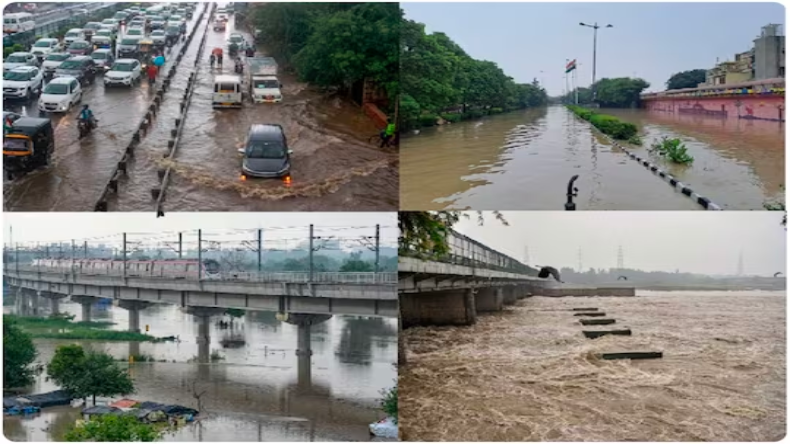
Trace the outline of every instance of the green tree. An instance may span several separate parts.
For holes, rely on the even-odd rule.
[[[642,79],[622,78],[618,78],[610,79],[606,78],[596,82],[596,101],[603,107],[621,108],[632,107],[637,107],[640,102],[640,95],[644,89],[648,88],[650,84]]]
[[[133,383],[128,373],[116,364],[112,357],[108,354],[91,350],[86,352],[80,345],[59,346],[47,370],[50,377],[64,389],[69,391],[74,397],[83,398],[91,397],[95,406],[96,396],[110,396],[130,394],[134,391]]]
[[[356,252],[351,254],[351,257],[345,261],[338,271],[343,272],[374,272],[374,265],[369,262],[365,261],[361,259],[361,252]]]
[[[706,76],[707,70],[703,69],[695,69],[693,70],[683,71],[674,74],[667,80],[666,85],[667,90],[681,89],[686,88],[696,88],[700,83],[704,83],[706,80]]]
[[[157,429],[155,425],[139,422],[135,416],[131,415],[104,415],[92,419],[84,424],[74,427],[66,433],[65,440],[69,442],[152,442],[161,438],[163,431]]]
[[[245,314],[245,310],[241,309],[229,308],[224,312],[233,318],[240,318],[244,316]]]
[[[424,259],[439,257],[449,253],[449,246],[446,238],[450,233],[453,225],[457,223],[461,217],[469,217],[469,212],[453,211],[438,211],[434,212],[399,212],[399,255],[414,256]],[[491,212],[498,221],[507,227],[508,223],[500,212]],[[478,222],[481,226],[484,222],[483,212],[478,212]]]
[[[14,388],[23,387],[33,382],[33,371],[30,367],[37,355],[35,347],[30,336],[21,330],[17,323],[12,319],[4,317],[3,326],[3,355],[4,367],[3,388]]]

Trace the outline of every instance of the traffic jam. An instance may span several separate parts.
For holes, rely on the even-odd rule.
[[[7,55],[3,63],[4,141],[3,153],[5,178],[8,180],[49,164],[56,142],[53,128],[61,118],[68,117],[76,119],[79,140],[87,136],[100,124],[86,100],[100,81],[106,95],[110,88],[128,90],[130,95],[146,79],[151,84],[155,83],[159,73],[174,45],[186,38],[187,24],[194,16],[197,3],[166,3],[143,8],[134,6],[116,12],[113,17],[99,21],[86,21],[83,26],[70,29],[61,38],[47,37],[38,39],[27,50],[13,52]],[[14,21],[25,22],[19,17],[31,14],[20,13],[4,15],[4,27],[8,25],[10,15]]]

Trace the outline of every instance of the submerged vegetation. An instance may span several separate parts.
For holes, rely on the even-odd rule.
[[[590,109],[573,105],[568,105],[567,108],[581,118],[588,121],[594,126],[602,132],[618,140],[624,140],[636,145],[641,145],[641,140],[636,144],[638,130],[635,124],[621,121],[618,117],[597,113]]]
[[[677,138],[671,138],[663,137],[661,141],[655,142],[652,145],[651,150],[666,158],[674,163],[683,164],[688,164],[693,162],[694,158],[688,154],[686,146]]]
[[[114,323],[108,322],[73,322],[74,315],[57,314],[48,318],[24,317],[13,315],[3,315],[3,323],[13,321],[32,338],[51,339],[92,340],[125,341],[144,342],[149,341],[154,342],[162,340],[153,336],[136,332],[111,330],[105,330]]]
[[[381,402],[381,408],[388,416],[392,418],[395,423],[399,422],[398,421],[398,389],[396,384],[396,386],[387,390],[382,390],[382,393],[384,396]]]

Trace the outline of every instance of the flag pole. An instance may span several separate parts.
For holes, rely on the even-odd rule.
[[[570,60],[566,58],[565,77],[565,86],[568,96],[566,99],[569,104],[570,101],[570,96],[571,92],[569,88],[568,81],[568,64]]]

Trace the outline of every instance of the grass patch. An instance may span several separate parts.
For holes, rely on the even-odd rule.
[[[674,163],[683,164],[693,163],[694,159],[691,155],[688,154],[686,146],[677,138],[671,138],[663,137],[661,141],[653,143],[651,149]]]
[[[637,136],[638,130],[636,125],[622,121],[616,117],[597,113],[589,109],[573,105],[567,105],[567,108],[581,118],[588,121],[602,132],[618,140],[625,140],[630,142],[632,138]]]
[[[29,332],[33,338],[59,339],[84,340],[128,341],[139,342],[158,342],[157,337],[135,332],[123,331],[101,330],[82,328],[75,328],[70,330],[52,331],[31,331]]]
[[[95,321],[77,322],[73,322],[74,315],[68,315],[58,314],[60,315],[51,316],[47,318],[37,317],[22,317],[14,315],[3,315],[4,320],[9,319],[17,322],[18,325],[27,330],[53,329],[94,328],[98,329],[107,328],[115,324],[111,322],[99,322]]]

